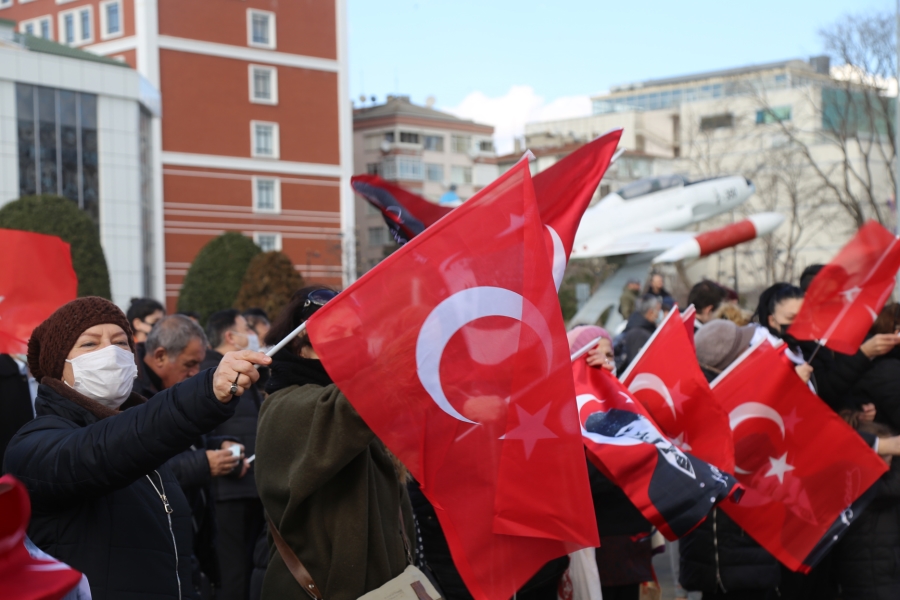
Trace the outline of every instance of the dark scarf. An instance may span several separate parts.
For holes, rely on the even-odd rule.
[[[333,383],[330,377],[319,360],[302,358],[297,356],[286,349],[282,349],[273,357],[273,361],[270,367],[271,371],[270,377],[266,384],[265,392],[271,394],[281,389],[294,385],[301,385],[312,384],[324,387]]]

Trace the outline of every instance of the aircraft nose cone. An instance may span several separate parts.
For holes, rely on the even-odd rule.
[[[753,193],[755,192],[755,186],[751,180],[747,178],[745,178],[745,180],[747,184],[749,190]]]

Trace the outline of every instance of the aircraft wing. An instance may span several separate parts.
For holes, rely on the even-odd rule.
[[[661,253],[694,238],[696,234],[692,232],[676,231],[637,233],[623,236],[610,240],[589,240],[583,243],[577,241],[573,249],[572,258],[585,258],[608,257],[637,254],[652,252]]]

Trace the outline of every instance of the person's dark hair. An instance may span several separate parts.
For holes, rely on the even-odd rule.
[[[151,298],[132,298],[128,309],[126,315],[129,324],[133,323],[134,319],[138,319],[142,321],[150,315],[158,311],[162,311],[165,315],[165,307],[159,302]]]
[[[210,347],[214,349],[218,347],[223,343],[225,334],[235,326],[236,319],[241,313],[236,309],[225,309],[227,310],[218,311],[210,315],[207,321],[206,332]]]
[[[799,284],[800,289],[805,293],[815,277],[825,266],[821,264],[815,264],[809,266],[804,269],[800,277]]]
[[[881,310],[870,331],[870,335],[883,334],[893,334],[900,325],[900,304],[896,303],[889,303]]]
[[[291,299],[275,320],[267,334],[264,343],[268,346],[273,346],[277,344],[302,323],[313,313],[303,307],[309,295],[317,290],[336,291],[329,287],[322,285],[311,285],[298,290],[292,295]],[[311,347],[308,336],[302,333],[289,343],[287,348],[298,355],[304,347]]]
[[[762,292],[756,312],[754,314],[754,321],[765,327],[774,335],[779,335],[781,334],[769,326],[769,318],[774,312],[777,305],[786,300],[791,299],[802,299],[804,295],[803,291],[798,287],[786,282],[780,282],[771,286]]]
[[[710,306],[715,311],[719,306],[727,297],[727,292],[723,287],[714,282],[708,280],[704,280],[692,286],[687,299],[688,306],[693,305],[698,314]]]
[[[194,321],[184,315],[171,315],[161,319],[154,325],[145,342],[146,351],[148,356],[152,356],[157,348],[163,348],[170,357],[178,357],[193,339],[199,339],[205,349],[208,345],[207,338],[202,328]]]
[[[666,312],[671,311],[675,305],[675,301],[673,297],[669,296],[663,296],[662,299],[661,309]]]
[[[246,319],[250,328],[255,330],[256,326],[261,323],[270,324],[269,318],[264,309],[257,307],[253,307],[244,311],[242,316]]]

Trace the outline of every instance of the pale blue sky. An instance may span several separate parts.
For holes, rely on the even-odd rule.
[[[761,0],[738,2],[731,0],[658,0],[653,2],[592,0],[349,0],[350,96],[376,95],[381,103],[387,93],[410,94],[414,102],[423,103],[430,94],[436,97],[438,107],[487,122],[504,120],[504,114],[518,111],[526,121],[567,116],[587,111],[586,97],[620,83],[793,58],[805,58],[822,52],[818,31],[849,12],[893,9],[892,0]]]

